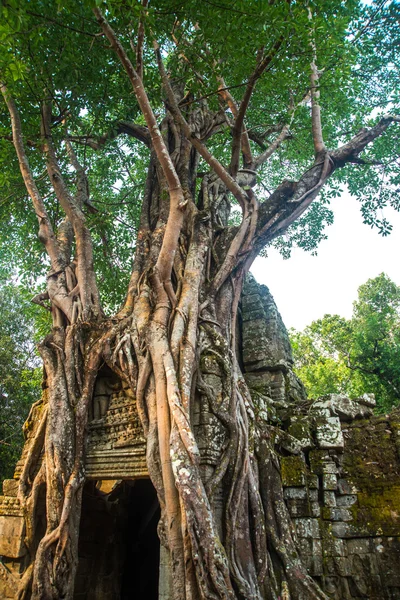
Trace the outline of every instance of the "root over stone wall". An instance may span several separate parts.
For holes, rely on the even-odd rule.
[[[253,397],[257,418],[268,422],[280,463],[285,500],[296,531],[299,552],[309,571],[329,597],[336,600],[400,599],[400,411],[387,415],[373,416],[374,398],[367,395],[357,400],[334,394],[315,400],[307,400],[302,384],[293,373],[290,346],[286,330],[269,290],[249,278],[242,298],[239,328],[242,351],[240,362]],[[112,566],[97,545],[87,544],[91,530],[103,528],[101,538],[105,548],[111,548],[123,538],[124,509],[129,510],[129,500],[135,492],[134,481],[147,476],[144,439],[135,408],[135,399],[123,385],[115,380],[108,382],[109,396],[104,402],[108,409],[102,419],[92,419],[89,430],[86,491],[92,507],[82,513],[82,539],[77,587],[77,599],[120,599],[122,580],[120,564],[122,554],[114,553]],[[38,430],[46,396],[44,392],[43,399],[34,406],[25,428],[26,447],[16,468],[15,479],[5,481],[0,501],[0,598],[15,599],[18,582],[25,568],[25,523],[17,497],[18,481],[28,446]],[[196,434],[201,442],[213,430],[210,418],[199,409]],[[93,587],[79,584],[90,580],[94,567],[99,581],[103,578],[108,584],[93,595]],[[203,470],[216,458],[207,449],[207,443],[201,444]],[[164,572],[162,598],[168,600]],[[98,395],[106,397],[103,384]],[[210,384],[213,374],[212,364],[209,370]]]

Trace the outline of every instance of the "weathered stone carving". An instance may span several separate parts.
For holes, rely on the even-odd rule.
[[[95,384],[93,398],[93,422],[98,422],[104,419],[109,406],[111,394],[116,385],[112,383],[109,377],[98,377]]]
[[[293,358],[288,334],[274,301],[266,285],[259,285],[252,276],[248,276],[242,297],[242,358],[246,381],[253,391],[263,397],[265,402],[279,411],[295,403],[302,402],[306,397],[303,385],[293,372]]]
[[[137,413],[135,398],[131,390],[120,382],[111,384],[108,381],[107,385],[111,392],[107,401],[108,405],[107,410],[101,420],[94,420],[89,425],[88,451],[87,455],[86,468],[87,478],[96,480],[109,479],[131,479],[147,476],[146,453],[144,433]]]

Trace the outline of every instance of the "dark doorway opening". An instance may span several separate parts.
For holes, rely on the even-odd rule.
[[[157,527],[160,516],[160,509],[155,489],[149,479],[133,481],[126,499],[126,511],[127,519],[124,533],[125,543],[125,556],[122,574],[121,587],[121,600],[158,600],[159,567],[160,557],[160,544],[157,532]]]
[[[160,510],[156,493],[150,479],[124,481],[88,481],[84,487],[78,553],[79,558],[74,595],[74,600],[158,600],[159,565],[160,561],[160,544],[157,532]]]

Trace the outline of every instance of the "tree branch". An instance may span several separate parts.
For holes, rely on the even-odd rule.
[[[87,187],[86,175],[81,168],[78,177],[78,188],[76,200],[72,197],[66,185],[60,169],[51,134],[51,101],[44,101],[42,108],[42,134],[49,178],[60,204],[73,227],[76,243],[77,263],[76,274],[79,286],[80,297],[82,304],[84,320],[89,319],[92,315],[97,317],[101,314],[100,301],[93,264],[93,253],[91,237],[82,208],[82,202],[86,193],[81,186]],[[75,156],[75,168],[78,163]]]
[[[33,177],[27,157],[25,152],[21,124],[18,110],[14,100],[4,83],[0,81],[0,88],[4,99],[10,114],[12,127],[12,138],[18,159],[21,174],[27,190],[32,200],[39,224],[39,239],[43,243],[50,258],[53,271],[58,271],[65,265],[61,264],[61,260],[60,252],[55,235],[40,193]]]
[[[129,78],[134,90],[140,108],[146,121],[154,150],[167,182],[170,196],[170,209],[162,246],[157,260],[156,269],[163,283],[170,280],[171,273],[175,254],[180,232],[183,222],[183,210],[187,201],[184,197],[181,184],[159,128],[142,82],[134,68],[121,44],[117,38],[115,33],[98,8],[94,8],[93,11],[99,24],[117,55]]]
[[[286,230],[294,221],[298,219],[315,198],[327,180],[336,169],[344,167],[348,163],[352,163],[369,143],[384,133],[390,124],[394,122],[400,122],[400,116],[385,115],[375,126],[369,129],[363,128],[346,144],[330,153],[326,151],[324,157],[307,170],[297,182],[289,181],[284,181],[260,207],[256,237],[257,235],[256,247],[259,249]]]
[[[45,100],[42,106],[42,136],[44,149],[46,156],[47,169],[50,181],[56,194],[57,198],[65,213],[69,218],[72,224],[78,220],[76,219],[84,220],[84,215],[81,213],[80,208],[71,195],[66,185],[60,169],[54,146],[52,141],[51,126],[51,121],[52,107],[51,100]]]
[[[285,139],[290,138],[290,129],[295,115],[296,109],[301,103],[294,105],[293,99],[292,97],[290,103],[291,115],[289,121],[283,125],[277,128],[275,127],[275,130],[280,132],[276,139],[266,148],[263,153],[258,156],[255,160],[254,164],[254,168],[257,169],[278,149]],[[270,128],[272,131],[274,128]]]
[[[161,76],[168,100],[171,112],[181,126],[184,134],[206,162],[214,171],[238,201],[243,210],[247,202],[247,198],[243,191],[237,183],[228,172],[210,152],[204,144],[195,136],[180,110],[163,64],[158,43],[154,41],[155,51]]]
[[[261,149],[261,150],[265,151],[267,148],[266,138],[273,133],[281,133],[284,124],[280,123],[282,124],[273,125],[267,128],[265,132],[259,134],[252,128],[247,130],[247,132],[249,139],[256,143]],[[231,126],[233,129],[233,124]]]
[[[93,11],[98,22],[113,48],[126,72],[133,87],[140,108],[146,121],[153,146],[166,178],[169,190],[180,189],[180,183],[159,128],[146,93],[142,82],[138,74],[135,70],[126,53],[113,30],[98,8],[94,8]]]
[[[263,151],[267,148],[267,146],[265,142],[264,136],[258,134],[254,131],[250,130],[246,130],[248,135],[249,139],[256,143]],[[233,129],[233,124],[232,127]]]
[[[84,204],[89,211],[89,212],[93,213],[97,212],[97,208],[91,204],[90,199],[89,181],[85,170],[81,164],[80,164],[72,145],[67,130],[66,132],[65,145],[71,164],[75,171],[77,176],[76,183],[76,188],[75,201],[82,210]]]
[[[136,70],[141,80],[143,80],[143,55],[144,33],[144,22],[145,10],[148,5],[148,0],[142,0],[142,6],[143,12],[140,17],[138,29],[138,38],[136,52]]]
[[[254,161],[254,168],[257,169],[279,148],[283,141],[290,137],[290,132],[289,125],[285,124],[276,139],[267,147],[263,153],[258,156]]]
[[[231,111],[234,118],[237,119],[239,113],[239,109],[237,105],[235,100],[229,91],[224,80],[222,76],[217,76],[217,80],[219,84],[219,94],[222,99],[226,102]],[[243,128],[241,136],[241,146],[244,158],[244,164],[245,168],[253,168],[253,159],[250,145],[249,140],[249,136],[246,128]],[[232,130],[233,136],[235,136],[236,128],[235,130],[236,123],[234,123]]]
[[[126,134],[142,142],[149,147],[151,142],[151,138],[147,127],[126,121],[118,121],[107,133],[97,137],[89,135],[90,136],[76,136],[70,135],[69,139],[74,142],[79,144],[86,145],[97,151],[98,150],[109,141],[114,139],[121,134]]]
[[[311,71],[310,78],[311,86],[310,90],[311,96],[312,128],[313,141],[316,155],[318,155],[326,151],[326,148],[323,139],[321,119],[321,113],[319,101],[320,100],[319,77],[319,72],[316,64],[317,58],[316,51],[316,47],[313,30],[310,33],[310,45],[312,49],[313,56],[311,64]],[[310,8],[308,8],[308,17],[311,24],[312,21],[312,13]]]
[[[38,144],[32,140],[26,139],[25,141],[25,145],[31,148],[37,148]],[[0,139],[3,139],[8,141],[13,142],[13,136],[11,135],[0,135]]]
[[[348,142],[331,153],[332,158],[339,167],[348,162],[353,162],[365,148],[369,144],[384,133],[391,123],[396,122],[400,122],[400,116],[387,114],[382,117],[376,125],[370,128],[363,128]]]
[[[234,178],[235,177],[239,168],[239,161],[242,133],[244,124],[244,120],[250,100],[256,84],[258,80],[269,66],[281,47],[283,40],[282,35],[275,43],[269,53],[260,60],[248,81],[245,92],[235,119],[233,131],[232,153],[230,167],[230,172]],[[248,168],[252,165],[244,165]]]

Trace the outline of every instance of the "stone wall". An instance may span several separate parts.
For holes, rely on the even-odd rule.
[[[297,534],[299,551],[311,575],[316,578],[329,597],[335,600],[400,600],[400,411],[378,417],[373,415],[374,399],[370,395],[354,400],[338,395],[332,395],[313,401],[307,399],[302,385],[292,371],[293,360],[286,330],[268,289],[249,278],[242,299],[240,329],[243,351],[240,360],[253,397],[257,418],[266,421],[271,428],[280,462],[285,501]],[[133,495],[129,487],[136,480],[147,476],[145,457],[145,441],[139,422],[132,393],[116,380],[110,380],[105,415],[96,421],[93,414],[89,429],[89,446],[87,464],[91,503],[87,504],[83,514],[79,597],[86,600],[104,597],[84,591],[90,564],[100,579],[103,559],[99,549],[90,551],[90,528],[100,531],[106,521],[114,545],[124,531],[123,516],[114,510]],[[15,479],[4,481],[0,507],[0,598],[15,599],[17,583],[24,567],[24,522],[17,498],[17,481],[22,471],[27,450],[39,428],[46,400],[46,394],[35,404],[25,427],[26,447],[16,469]],[[206,475],[218,459],[218,454],[207,448],[207,437],[223,445],[224,438],[204,398],[195,409],[193,419],[202,450],[202,467]],[[216,387],[220,384],[219,366],[210,360],[203,368],[206,384]],[[120,596],[112,584],[103,595],[111,600]],[[127,480],[123,485],[106,480]],[[116,573],[121,560],[115,555]],[[110,379],[110,373],[103,372],[101,376]],[[104,391],[107,386],[102,384],[97,388]],[[114,532],[112,523],[119,523]],[[163,598],[168,600],[164,589]]]
[[[371,416],[370,410],[371,398],[362,398],[354,402],[343,396],[330,395],[315,403],[310,403],[290,419],[288,430],[299,439],[301,450],[300,454],[281,457],[282,477],[286,502],[297,531],[300,553],[311,574],[318,579],[329,597],[338,600],[367,598],[371,600],[400,598],[400,465],[398,453],[399,412],[384,416]]]
[[[299,551],[311,575],[316,578],[328,596],[335,600],[368,600],[400,599],[400,411],[394,411],[391,415],[373,416],[374,398],[368,395],[354,400],[338,395],[330,395],[315,401],[307,400],[303,386],[292,371],[293,360],[287,332],[269,290],[250,277],[243,294],[242,313],[243,369],[255,403],[258,418],[265,420],[276,429],[276,449],[280,459],[284,497],[297,533]]]
[[[272,296],[266,286],[258,284],[250,274],[247,279],[242,297],[241,312],[242,363],[246,381],[253,391],[267,398],[271,409],[282,410],[306,400],[306,395],[303,385],[293,372],[293,358],[289,338],[287,332]]]

